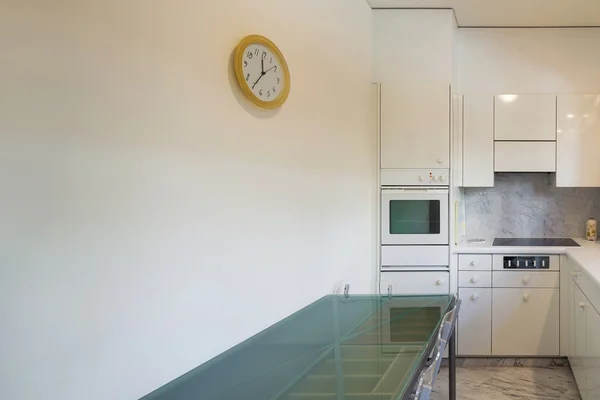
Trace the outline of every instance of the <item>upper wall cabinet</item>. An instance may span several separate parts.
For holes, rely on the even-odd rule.
[[[526,95],[503,94],[495,96],[495,140],[502,141],[552,141],[556,140],[556,96],[552,95]]]
[[[463,177],[462,186],[467,187],[494,187],[494,99],[492,95],[464,95],[463,102]]]
[[[600,95],[559,95],[557,99],[557,167],[556,182],[558,187],[600,187],[600,158],[598,154],[600,147]]]
[[[381,83],[381,168],[450,168],[450,92],[453,70],[453,37],[456,27],[452,10],[374,10],[374,80]]]

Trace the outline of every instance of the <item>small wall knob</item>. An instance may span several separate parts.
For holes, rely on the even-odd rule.
[[[471,297],[471,300],[475,301],[476,300],[477,300],[479,296],[477,294],[473,294]]]
[[[525,294],[523,295],[523,299],[526,303],[529,299],[529,295],[528,294]]]

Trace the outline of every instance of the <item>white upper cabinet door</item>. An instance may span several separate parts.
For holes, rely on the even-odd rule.
[[[450,168],[450,86],[452,82],[453,62],[453,37],[455,26],[452,10],[374,10],[374,31],[373,56],[374,80],[381,83],[381,168],[419,168],[428,169],[441,168],[446,169]]]
[[[520,141],[552,141],[556,140],[556,95],[525,95],[503,94],[495,96],[495,140]]]
[[[557,99],[557,163],[556,184],[560,187],[600,187],[600,158],[598,154],[600,147],[600,95],[559,95]]]
[[[494,187],[494,99],[492,95],[465,95],[463,101],[463,179],[462,186],[467,187]]]

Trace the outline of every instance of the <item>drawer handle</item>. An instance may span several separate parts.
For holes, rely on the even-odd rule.
[[[441,279],[440,279],[436,281],[436,285],[439,286],[440,286],[445,282]]]
[[[478,279],[475,275],[474,277],[472,277],[470,281],[472,282],[470,283],[477,283]]]
[[[437,160],[436,160],[438,164],[444,163],[443,162],[441,158],[437,158]]]
[[[477,264],[475,260],[471,261],[470,264],[471,266],[475,266]]]
[[[579,304],[579,308],[584,309],[585,309],[586,305],[584,302],[580,302]]]
[[[523,278],[523,282],[524,284],[528,284],[529,282],[529,277],[526,276]]]
[[[529,299],[529,295],[528,294],[525,294],[523,295],[523,299],[526,303]]]
[[[471,300],[475,301],[476,300],[477,300],[479,296],[477,294],[473,294],[471,297]]]

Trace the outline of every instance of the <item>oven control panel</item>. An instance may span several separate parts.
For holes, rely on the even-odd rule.
[[[503,256],[503,269],[550,269],[550,256]]]

